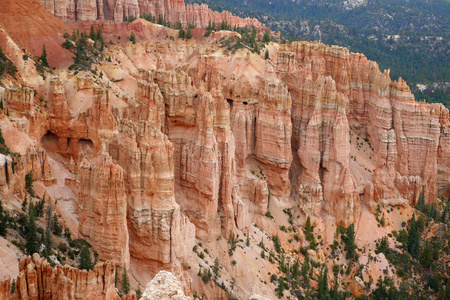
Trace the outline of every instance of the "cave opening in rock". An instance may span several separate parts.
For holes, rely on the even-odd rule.
[[[248,102],[244,101],[243,103],[244,105],[248,105]]]
[[[59,150],[59,139],[57,135],[52,132],[49,131],[42,137],[41,142],[44,148],[45,149],[50,152],[58,152]]]
[[[231,99],[226,99],[229,105],[230,109],[230,111],[232,111],[233,105],[233,100]]]
[[[89,139],[80,139],[78,145],[80,150],[92,150],[94,147],[93,141]]]

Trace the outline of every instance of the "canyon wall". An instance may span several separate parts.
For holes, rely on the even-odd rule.
[[[48,10],[57,17],[65,20],[76,21],[112,20],[117,23],[123,22],[124,18],[131,16],[137,17],[146,14],[151,14],[157,18],[161,15],[168,21],[175,25],[179,20],[184,26],[191,25],[204,28],[207,27],[210,21],[219,24],[225,21],[232,26],[254,26],[260,29],[264,27],[259,21],[253,18],[244,18],[237,17],[226,11],[220,13],[213,11],[205,4],[185,5],[184,0],[40,0],[44,8]]]
[[[291,221],[293,227],[302,228],[308,216],[315,225],[325,216],[334,224],[350,225],[359,221],[364,207],[374,210],[379,206],[405,206],[416,203],[422,191],[427,202],[434,202],[438,194],[448,193],[450,185],[450,136],[449,111],[442,105],[416,102],[404,80],[392,81],[387,70],[381,73],[376,63],[347,49],[314,42],[295,42],[289,45],[268,44],[271,59],[244,49],[229,53],[216,45],[221,36],[214,34],[202,41],[178,39],[176,32],[139,19],[136,23],[148,40],[135,44],[117,39],[106,48],[104,60],[92,71],[57,70],[44,79],[34,69],[20,74],[24,83],[10,79],[0,90],[6,113],[0,112],[0,124],[6,145],[21,157],[8,153],[0,155],[0,187],[3,195],[9,202],[14,194],[24,195],[25,175],[33,171],[34,181],[42,181],[41,191],[52,191],[52,196],[64,199],[73,194],[74,235],[88,240],[100,260],[128,266],[135,280],[144,284],[161,270],[170,270],[183,279],[185,288],[190,294],[197,285],[212,296],[219,294],[214,288],[192,282],[199,261],[192,249],[201,242],[213,244],[258,227],[273,235],[278,234],[280,225],[272,222],[270,210],[294,209],[298,217]],[[27,295],[46,292],[66,297],[116,297],[110,287],[112,266],[105,264],[89,273],[59,266],[52,269],[41,258],[22,259],[17,293]],[[186,18],[183,2],[117,1],[43,1],[45,7],[60,17],[72,20],[116,19],[115,12],[121,17],[140,11],[182,12],[176,20]],[[232,274],[247,282],[244,258],[236,267],[219,246],[216,255]],[[18,47],[8,47],[7,55],[18,60],[26,54]],[[127,28],[117,27],[119,31],[107,37],[113,39],[117,33],[125,36],[131,32]],[[55,285],[46,289],[43,282],[52,281]],[[243,295],[250,286],[242,284],[240,288]],[[206,22],[210,19],[201,17],[198,22]]]
[[[8,280],[2,283],[7,288],[3,294],[1,289],[0,294],[4,300],[45,299],[105,299],[120,299],[115,289],[114,282],[115,274],[114,265],[107,263],[103,263],[95,266],[93,270],[89,271],[76,269],[71,267],[58,265],[52,268],[45,258],[41,258],[36,254],[31,257],[22,257],[19,263],[20,274],[17,278],[15,292],[10,295],[10,281]]]

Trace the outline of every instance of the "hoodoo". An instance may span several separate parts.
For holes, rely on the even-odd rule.
[[[381,73],[376,62],[345,48],[305,41],[282,44],[260,41],[267,29],[259,21],[211,11],[206,5],[187,5],[181,0],[56,0],[26,1],[4,0],[0,5],[0,198],[0,299],[139,299],[189,299],[264,299],[314,297],[377,296],[381,288],[393,292],[404,285],[405,293],[415,292],[412,280],[436,280],[438,286],[448,282],[448,198],[450,190],[450,134],[449,111],[443,105],[416,102],[405,80],[392,81],[388,70]],[[436,295],[449,292],[448,288],[436,288]],[[211,24],[222,24],[223,30],[213,30]],[[421,268],[425,268],[431,277],[424,279]],[[184,28],[191,36],[181,36],[179,29]],[[162,18],[164,24],[155,24],[154,18]],[[12,17],[18,8],[22,15]]]

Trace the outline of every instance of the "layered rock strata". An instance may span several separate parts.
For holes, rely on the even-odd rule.
[[[115,269],[114,265],[107,263],[103,263],[95,266],[93,270],[89,271],[76,269],[71,267],[58,265],[52,268],[45,258],[41,258],[36,254],[32,257],[22,257],[19,264],[20,273],[17,278],[15,291],[12,295],[8,292],[3,294],[3,299],[7,300],[10,299],[75,299],[120,299],[114,287]]]
[[[130,16],[137,17],[146,14],[151,14],[157,18],[161,15],[165,20],[175,24],[179,21],[185,26],[189,25],[193,25],[204,28],[208,26],[210,21],[220,25],[224,21],[233,26],[245,27],[246,26],[260,28],[264,27],[258,20],[251,18],[244,18],[237,17],[226,11],[220,13],[213,11],[205,4],[185,5],[184,0],[77,0],[40,0],[44,8],[48,10],[57,17],[67,20],[76,21],[112,20],[118,23]]]
[[[438,193],[446,193],[450,186],[449,112],[440,104],[416,103],[403,80],[391,81],[388,71],[380,72],[376,63],[343,48],[308,42],[297,42],[290,45],[269,44],[270,60],[244,49],[231,54],[216,46],[220,36],[213,34],[203,43],[168,38],[168,29],[140,20],[135,23],[149,39],[144,43],[110,45],[105,51],[107,58],[95,72],[65,72],[36,85],[38,99],[33,89],[15,87],[11,82],[4,91],[4,104],[10,116],[2,114],[0,122],[6,145],[21,155],[12,173],[12,155],[0,156],[0,186],[6,198],[24,191],[24,178],[32,169],[34,178],[53,184],[53,176],[68,176],[62,180],[74,193],[80,235],[89,242],[102,260],[114,260],[119,265],[129,265],[130,273],[143,284],[162,269],[173,270],[180,278],[184,273],[194,274],[190,267],[198,265],[197,255],[191,252],[197,239],[210,245],[232,238],[233,234],[250,231],[255,223],[267,232],[276,233],[279,227],[265,216],[271,206],[281,214],[282,208],[292,208],[298,216],[291,226],[301,227],[308,216],[317,224],[324,215],[333,223],[346,226],[359,220],[362,206],[375,207],[414,204],[423,190],[426,202],[434,202]],[[238,265],[235,269],[228,256],[217,252],[228,273],[244,278],[246,273]],[[70,286],[64,278],[61,284],[66,290]],[[213,294],[215,287],[202,285]],[[248,293],[245,287],[239,287],[242,295]],[[27,293],[34,293],[33,287],[26,287]],[[47,155],[55,162],[50,167]],[[186,280],[187,291],[193,286]]]

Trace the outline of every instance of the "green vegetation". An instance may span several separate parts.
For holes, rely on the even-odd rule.
[[[3,205],[1,199],[0,200],[0,236],[5,236],[7,232],[7,228],[13,227],[14,223],[14,221],[12,217],[10,217],[9,212],[3,208]]]
[[[29,196],[34,197],[33,182],[33,174],[31,170],[25,177],[25,185],[26,191],[31,195]]]
[[[191,27],[188,27],[185,37],[187,38],[185,39],[191,39],[192,38]]]
[[[6,74],[10,75],[14,77],[18,70],[17,69],[11,61],[6,56],[2,48],[0,46],[0,77],[4,76]]]
[[[124,265],[123,269],[122,280],[122,285],[123,291],[124,291],[126,295],[130,292],[130,283],[128,274],[126,266]]]
[[[48,68],[50,67],[47,59],[47,56],[46,47],[44,43],[43,46],[42,54],[39,58],[39,60],[42,64],[44,67]]]
[[[308,215],[304,231],[305,237],[309,242],[309,248],[313,250],[316,250],[317,248],[317,243],[315,237],[313,233],[314,228],[311,224],[311,221],[309,216]]]
[[[138,284],[138,289],[136,291],[136,296],[138,300],[141,298],[142,294],[141,287],[140,289],[140,284]]]
[[[74,63],[69,68],[69,70],[91,70],[92,63],[97,63],[101,61],[105,58],[104,53],[103,54],[105,45],[102,33],[102,29],[99,25],[96,32],[92,24],[89,36],[86,32],[74,31],[71,36],[67,34],[65,36],[66,40],[61,46],[72,52],[75,56],[73,57]]]
[[[131,34],[129,38],[130,41],[134,44],[136,44],[136,38],[134,32],[131,32]]]
[[[80,269],[91,270],[92,270],[94,266],[94,262],[93,264],[91,253],[88,247],[87,246],[83,246],[81,249],[80,259],[79,266]]]
[[[28,207],[28,216],[26,225],[25,230],[26,245],[25,246],[27,253],[27,254],[31,255],[34,253],[39,253],[39,244],[38,231],[38,227],[36,223],[36,213],[33,202],[30,201],[30,203]]]

